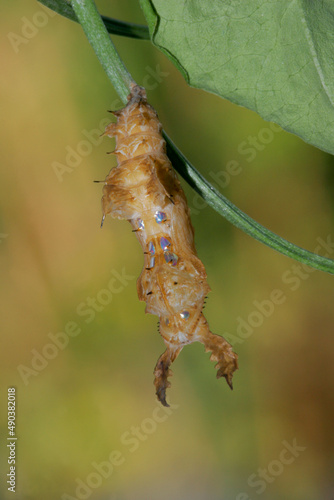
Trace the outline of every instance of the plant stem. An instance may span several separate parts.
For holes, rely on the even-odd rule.
[[[104,24],[109,33],[143,40],[149,40],[150,38],[149,31],[147,26],[124,22],[111,18],[105,16],[101,16]],[[65,0],[38,0],[38,1],[59,14],[73,21],[78,22],[76,15],[71,5]]]
[[[94,0],[71,0],[71,4],[78,20],[80,23],[101,64],[113,86],[124,104],[127,102],[127,97],[130,92],[130,88],[131,84],[136,84],[120,58],[112,42],[93,1]]]
[[[234,225],[257,240],[275,250],[283,254],[309,266],[322,271],[334,274],[334,260],[323,257],[299,247],[293,244],[269,230],[260,224],[243,212],[219,192],[200,174],[175,145],[165,132],[164,134],[167,144],[167,149],[168,155],[172,162],[173,166],[195,191],[199,193],[202,198],[221,215]]]
[[[241,230],[273,249],[300,262],[319,270],[334,274],[334,260],[323,257],[296,246],[267,229],[244,213],[217,191],[190,163],[177,148],[168,136],[164,133],[167,144],[167,150],[174,167],[180,174],[202,197],[210,205],[220,214]],[[130,85],[135,83],[119,56],[107,32],[95,5],[93,0],[72,0],[71,2],[76,16],[111,82],[124,104],[127,102],[127,97],[130,92]],[[49,2],[57,0],[43,0],[43,3]]]

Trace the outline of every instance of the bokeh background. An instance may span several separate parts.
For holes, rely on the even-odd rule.
[[[17,387],[17,498],[30,500],[88,498],[92,500],[169,499],[252,500],[257,499],[334,500],[334,456],[333,452],[334,386],[333,277],[308,269],[249,238],[205,205],[189,187],[183,183],[192,210],[198,253],[205,264],[211,289],[205,313],[213,331],[229,338],[240,356],[232,393],[223,380],[216,381],[214,366],[200,344],[186,347],[173,367],[174,374],[168,396],[172,408],[166,414],[155,401],[152,371],[165,345],[157,332],[157,318],[144,314],[145,305],[137,300],[135,282],[143,263],[142,252],[127,223],[108,218],[101,231],[101,185],[92,182],[103,179],[115,162],[106,152],[114,149],[111,139],[97,139],[109,117],[106,110],[120,107],[115,93],[78,25],[50,12],[33,0],[20,0],[2,5],[1,26],[1,207],[0,224],[1,280],[0,284],[1,352],[1,498],[13,498],[7,490],[6,406],[7,387]],[[112,37],[122,57],[137,82],[147,86],[149,98],[168,133],[199,170],[233,202],[259,222],[289,240],[313,251],[322,240],[320,254],[334,257],[333,158],[285,132],[274,131],[254,113],[199,90],[188,87],[174,66],[148,42]],[[136,0],[98,1],[101,12],[123,20],[145,23]],[[116,272],[123,277],[112,296],[104,291]],[[238,175],[226,176],[231,161],[238,170]],[[280,296],[279,305],[267,301]]]

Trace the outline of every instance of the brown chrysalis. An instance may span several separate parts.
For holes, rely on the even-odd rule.
[[[170,366],[185,345],[198,341],[204,344],[206,351],[212,351],[210,359],[217,362],[217,378],[225,377],[231,389],[233,372],[238,368],[237,356],[232,350],[231,345],[222,337],[212,333],[202,312],[204,301],[210,289],[206,281],[205,267],[197,256],[194,244],[194,232],[186,199],[178,179],[166,154],[165,142],[162,136],[162,127],[155,111],[147,102],[145,90],[138,86],[133,86],[127,105],[122,109],[113,113],[117,118],[117,123],[112,123],[106,128],[105,135],[116,138],[116,147],[115,152],[119,164],[106,177],[102,200],[103,218],[108,214],[115,218],[126,219],[130,222],[143,250],[145,263],[137,284],[137,288],[139,299],[146,302],[146,312],[160,317],[160,333],[166,345],[166,350],[159,358],[154,371],[156,392],[159,401],[167,407],[166,390],[169,385]]]

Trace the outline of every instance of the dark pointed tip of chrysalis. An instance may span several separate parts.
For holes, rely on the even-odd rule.
[[[166,407],[170,407],[166,400],[166,394],[164,389],[161,389],[156,392],[156,394],[158,399],[161,404]]]
[[[231,390],[233,390],[233,385],[232,378],[227,376],[225,376],[227,383]]]
[[[103,226],[103,224],[105,219],[105,215],[103,215],[100,226],[101,229]]]

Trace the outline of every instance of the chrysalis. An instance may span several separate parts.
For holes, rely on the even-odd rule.
[[[225,377],[231,389],[233,372],[238,368],[237,355],[233,352],[230,344],[222,337],[212,333],[202,312],[204,301],[210,289],[206,281],[206,274],[204,266],[197,256],[194,244],[194,232],[186,199],[178,179],[166,154],[165,142],[162,136],[162,127],[155,111],[147,102],[145,90],[138,86],[133,86],[127,105],[122,109],[113,113],[117,118],[117,123],[112,123],[106,128],[105,135],[116,138],[116,147],[115,152],[119,164],[106,177],[102,200],[103,218],[108,214],[115,218],[126,219],[130,222],[144,253],[144,266],[137,283],[137,288],[139,299],[146,302],[146,312],[158,316],[160,321],[160,333],[166,345],[166,350],[159,358],[154,371],[156,392],[159,401],[167,407],[166,390],[169,385],[170,366],[185,345],[198,341],[204,344],[206,351],[212,351],[210,359],[217,362],[217,378]]]

